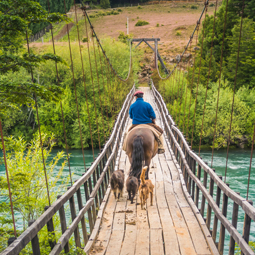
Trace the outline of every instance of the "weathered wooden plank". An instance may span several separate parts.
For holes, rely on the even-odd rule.
[[[182,212],[188,227],[194,246],[197,253],[198,254],[202,254],[207,255],[211,254],[210,250],[203,234],[199,225],[191,209],[192,208],[185,207],[180,209],[182,210]]]
[[[135,255],[142,255],[149,254],[150,240],[150,232],[149,228],[139,228],[137,231],[137,235],[136,246]]]
[[[163,242],[162,229],[150,229],[150,254],[153,255],[164,254]]]
[[[180,253],[178,241],[174,225],[169,211],[168,208],[159,208],[160,217],[163,229],[164,244],[165,250],[165,254],[168,255],[179,255]]]
[[[126,227],[124,240],[122,246],[121,252],[120,255],[131,255],[135,254],[136,243],[137,235],[137,229],[136,225],[133,225],[127,224]]]
[[[123,239],[124,233],[124,231],[122,230],[113,230],[111,236],[110,242],[109,243],[105,254],[107,255],[120,254],[121,247]]]
[[[181,185],[182,185],[180,181],[175,181],[177,182],[173,182],[174,192],[175,190],[176,199],[178,203],[178,204],[181,208],[184,207],[189,207],[189,205],[183,193]]]
[[[105,252],[110,239],[112,228],[113,218],[116,205],[117,204],[113,194],[111,193],[102,219],[102,222],[99,233],[92,250],[90,254],[95,254],[93,253],[97,252],[97,254],[104,254]]]

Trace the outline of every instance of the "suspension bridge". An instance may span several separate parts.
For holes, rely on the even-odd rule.
[[[197,254],[201,255],[218,254],[235,254],[236,244],[241,248],[241,254],[255,254],[249,244],[251,234],[251,226],[255,220],[255,209],[252,201],[248,199],[254,139],[253,135],[250,165],[246,199],[233,191],[226,182],[227,164],[224,179],[216,174],[214,169],[201,159],[200,153],[207,93],[210,76],[217,5],[216,1],[207,84],[198,156],[192,149],[194,125],[195,117],[191,127],[179,126],[181,101],[187,101],[187,96],[182,93],[182,86],[177,69],[181,70],[181,63],[184,55],[192,46],[197,46],[198,31],[203,19],[206,15],[209,0],[205,4],[196,26],[184,50],[174,68],[168,72],[166,68],[165,76],[160,74],[158,63],[158,57],[157,38],[155,42],[155,62],[158,75],[162,80],[170,78],[178,88],[177,102],[177,112],[167,107],[166,100],[160,93],[152,81],[149,87],[139,87],[145,94],[144,99],[152,105],[157,117],[157,123],[164,131],[165,154],[156,155],[153,159],[150,166],[149,177],[155,187],[153,207],[148,205],[147,210],[141,210],[138,195],[132,205],[127,199],[127,193],[125,187],[123,197],[116,201],[110,189],[109,182],[112,172],[119,169],[124,170],[126,179],[130,170],[130,163],[126,154],[122,149],[124,135],[131,121],[128,114],[136,87],[129,79],[132,73],[132,39],[130,43],[130,61],[128,74],[125,79],[118,74],[118,69],[111,64],[110,60],[99,39],[87,13],[86,8],[82,8],[86,33],[88,39],[90,28],[92,42],[87,41],[87,48],[93,47],[93,51],[98,50],[98,55],[94,54],[95,66],[97,77],[92,77],[92,59],[88,52],[90,66],[84,66],[82,56],[83,52],[77,24],[77,30],[79,50],[82,66],[84,89],[84,95],[88,98],[84,69],[90,69],[93,91],[92,95],[96,114],[95,99],[97,95],[100,102],[99,116],[91,117],[88,105],[86,105],[93,152],[93,137],[91,127],[92,118],[96,119],[100,152],[89,168],[86,167],[82,139],[82,129],[80,121],[80,112],[75,81],[75,73],[68,27],[67,32],[73,83],[78,116],[79,130],[85,170],[81,178],[73,182],[70,172],[71,185],[66,192],[58,196],[57,201],[50,201],[47,174],[44,160],[45,181],[47,187],[48,203],[45,208],[45,212],[38,218],[30,221],[26,230],[17,237],[13,209],[16,204],[12,200],[6,157],[6,152],[1,121],[0,125],[7,180],[9,187],[9,195],[15,236],[9,238],[8,246],[1,254],[12,255],[21,254],[29,244],[34,255],[42,254],[40,243],[40,230],[46,226],[50,237],[48,243],[51,250],[49,254],[57,254],[70,253],[70,239],[74,238],[75,247],[79,248],[78,253],[95,254]],[[108,100],[109,104],[116,104],[111,109],[111,116],[115,117],[115,123],[108,138],[104,137],[105,141],[104,145],[100,145],[98,118],[105,116],[103,100]],[[194,55],[193,67],[191,67],[192,85],[196,65],[199,69],[195,100],[195,114],[196,112],[199,78],[200,77],[201,59],[196,63]],[[119,98],[115,94],[112,99],[109,94],[114,94],[111,87],[115,78],[121,85],[123,89]],[[221,76],[228,3],[227,0],[222,43],[219,81]],[[240,30],[239,44],[237,50],[236,73],[238,69],[240,41],[242,34],[243,13],[245,4],[243,0]],[[100,84],[99,71],[102,67],[102,63],[107,65],[107,71]],[[192,136],[191,141],[187,142],[184,135],[186,128],[192,128]],[[56,234],[56,227],[54,221],[57,217],[60,223],[60,233]],[[230,135],[232,121],[235,93],[234,86],[230,127]],[[66,142],[66,135],[65,120],[61,103],[64,134]],[[40,134],[40,121],[38,113],[38,106],[36,101],[37,120]],[[100,87],[108,91],[104,98],[100,93]],[[59,84],[58,67],[56,63],[56,79]],[[53,30],[51,26],[53,49],[55,55]],[[204,31],[202,35],[201,56],[203,51]],[[230,141],[229,136],[227,151],[227,162],[229,153]],[[190,105],[189,112],[184,113],[185,119],[190,117]],[[217,101],[215,129],[217,124],[218,101]],[[238,216],[241,212],[244,216],[241,223]],[[41,140],[42,159],[44,159],[43,145]],[[67,212],[70,212],[71,222],[67,218]],[[76,10],[75,6],[75,20],[78,25]],[[242,233],[236,225],[242,225]],[[95,81],[98,81],[98,92],[96,88]],[[29,41],[27,37],[27,47],[29,52]],[[114,116],[114,108],[119,109]],[[66,143],[66,150],[68,156],[68,147]],[[103,136],[108,136],[106,131]],[[196,38],[196,44],[192,41]],[[108,128],[103,126],[104,131]],[[33,81],[33,70],[31,76]]]

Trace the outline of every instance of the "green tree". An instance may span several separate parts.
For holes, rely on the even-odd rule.
[[[241,38],[239,54],[239,58],[237,75],[236,80],[236,89],[238,89],[244,85],[251,88],[255,87],[255,78],[254,74],[255,64],[255,24],[253,20],[247,18],[243,20],[243,22]],[[231,55],[226,59],[226,66],[224,70],[225,77],[230,81],[232,88],[234,83],[235,77],[237,57],[237,53],[239,41],[240,31],[240,23],[235,25],[232,31],[233,36],[229,38],[228,37],[230,48]]]
[[[110,1],[108,0],[100,0],[100,6],[104,9],[110,8],[111,6],[110,5]]]
[[[1,26],[0,33],[0,73],[1,77],[0,82],[0,114],[2,115],[6,109],[15,106],[25,104],[30,104],[34,102],[33,94],[35,93],[46,100],[58,99],[61,92],[61,88],[56,86],[46,87],[31,81],[26,80],[18,81],[14,79],[9,79],[8,76],[10,73],[14,77],[16,72],[24,68],[25,70],[30,71],[40,63],[48,60],[61,61],[61,59],[52,53],[46,53],[42,55],[34,53],[31,49],[29,53],[24,46],[27,37],[29,37],[32,33],[30,28],[30,24],[43,22],[52,23],[59,21],[68,21],[67,17],[57,13],[49,13],[41,7],[39,3],[29,0],[5,0],[0,2],[0,22]]]
[[[44,207],[48,204],[42,157],[39,135],[37,134],[33,140],[29,144],[21,137],[17,139],[11,137],[5,138],[5,143],[7,152],[7,162],[10,180],[10,184],[14,208],[14,212],[16,216],[16,223],[23,228],[23,232],[27,228],[29,220],[36,219],[44,212]],[[54,136],[50,135],[42,134],[42,140],[44,144],[47,144],[43,149],[49,186],[50,196],[52,202],[57,199],[57,195],[66,190],[69,181],[68,177],[62,178],[63,170],[66,164],[66,155],[62,152],[58,152],[56,156],[51,159],[51,154],[54,143]],[[0,210],[1,214],[0,221],[0,250],[4,249],[6,247],[8,236],[13,235],[8,192],[8,187],[6,177],[0,176],[0,191],[1,199]],[[45,242],[48,236],[46,228],[41,235],[45,238],[40,238],[40,242]],[[56,168],[57,163],[60,167]],[[1,158],[2,164],[3,162],[3,158]],[[21,233],[21,229],[17,232]],[[48,254],[47,252],[43,254]]]

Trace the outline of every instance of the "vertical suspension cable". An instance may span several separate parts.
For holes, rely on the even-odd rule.
[[[103,86],[103,91],[105,96],[104,97],[104,103],[106,107],[106,93],[105,89],[104,74],[103,69],[101,56],[100,51],[99,43],[97,44],[98,48],[98,51],[100,62],[102,76]],[[109,123],[108,110],[106,109],[107,122],[108,126],[108,133],[110,130]]]
[[[72,174],[70,164],[69,152],[68,151],[67,140],[66,131],[65,122],[62,103],[60,100],[60,105],[62,118],[63,128],[65,143],[66,150],[68,162],[69,174],[70,178],[71,186],[73,185],[72,178]],[[54,55],[56,55],[54,39],[53,33],[52,24],[50,24],[51,32],[52,41],[53,47],[53,51]],[[57,77],[58,86],[60,86],[60,82],[59,77],[57,63],[55,62],[56,73]],[[48,11],[50,14],[50,7],[49,0],[47,0],[48,7]]]
[[[185,132],[185,128],[186,116],[185,117],[186,111],[187,96],[188,94],[188,79],[191,67],[189,65],[187,77],[186,92],[184,106],[183,121],[183,126],[182,130],[183,134]],[[191,36],[190,38],[190,52],[191,54],[191,50],[193,38]],[[195,53],[196,55],[196,50]],[[194,57],[195,59],[195,56]]]
[[[92,71],[91,59],[90,55],[89,46],[89,42],[88,42],[89,40],[87,24],[87,20],[86,17],[84,17],[85,21],[85,25],[87,40],[88,38],[87,43],[88,55],[89,59],[90,69],[91,79],[93,91],[93,97],[94,107],[96,119],[97,130],[98,134],[99,150],[101,150],[101,145],[99,133],[99,127],[98,122],[97,111],[95,99],[95,95],[94,82]]]
[[[107,64],[106,55],[105,57],[105,52],[103,52],[104,58],[103,57],[104,61],[104,66],[107,67],[106,71],[107,85],[108,97],[108,101],[111,113],[111,116],[113,116],[112,105],[110,98],[110,88],[111,87],[109,75],[109,68]],[[110,133],[110,128],[109,131]],[[108,86],[110,85],[110,87]]]
[[[101,111],[102,122],[103,126],[104,142],[105,144],[106,140],[105,133],[104,118],[102,110],[101,94],[100,91],[99,77],[98,73],[97,60],[96,54],[94,40],[92,27],[91,29],[92,37],[92,41],[94,54],[95,64],[97,76],[98,86],[98,92],[100,105]]]
[[[95,160],[94,149],[93,139],[92,136],[91,123],[90,112],[88,103],[87,90],[85,78],[84,67],[82,51],[81,47],[80,38],[78,22],[77,16],[77,12],[76,7],[75,0],[74,1],[75,9],[75,13],[76,23],[78,39],[80,55],[81,59],[82,69],[83,80],[85,95],[86,101],[87,115],[88,113],[89,126],[91,142],[93,156],[93,160]]]
[[[230,140],[231,133],[232,127],[232,123],[233,115],[234,105],[235,93],[237,78],[237,74],[239,62],[239,58],[240,48],[242,33],[243,18],[244,12],[244,6],[245,0],[243,0],[242,5],[242,12],[241,19],[240,30],[238,46],[237,57],[236,64],[235,77],[233,93],[232,105],[231,114],[230,124],[229,131],[228,140],[227,151],[226,164],[225,171],[224,182],[226,182],[227,169],[228,161],[229,152]]]
[[[180,85],[179,87],[180,83],[181,70],[181,66],[179,66],[179,80],[177,86],[177,98],[176,102],[177,106],[176,113],[175,119],[176,117],[176,122],[177,124],[177,119],[179,111],[179,107],[178,103],[179,99],[179,91]]]
[[[37,97],[35,93],[34,92],[34,97],[36,109],[36,113],[38,124],[39,135],[40,141],[40,145],[42,156],[43,166],[45,179],[46,185],[47,195],[49,206],[51,206],[51,204],[49,192],[48,179],[45,165],[45,161],[43,148],[41,132],[40,125],[40,121],[39,117],[38,108]],[[28,35],[26,31],[26,38],[28,54],[30,54],[30,50],[28,36]],[[34,83],[34,80],[32,67],[30,68],[32,83]]]
[[[184,63],[184,71],[182,77],[182,84],[181,89],[180,102],[178,108],[178,119],[177,124],[178,122],[178,127],[181,128],[179,127],[180,123],[180,119],[182,104],[183,95],[184,91],[183,92],[184,82],[184,73],[186,69],[186,65],[187,66],[185,62]]]
[[[186,134],[186,138],[188,138],[189,120],[190,120],[190,112],[192,97],[192,91],[194,82],[195,68],[196,64],[195,66],[197,51],[196,49],[195,51],[193,64],[193,68],[192,79],[190,93],[189,107],[188,120]],[[199,28],[199,24],[197,30],[196,43],[196,47],[198,43],[198,36]],[[186,121],[186,119],[184,122],[184,126]],[[206,16],[206,11],[205,14]]]
[[[197,85],[196,95],[195,104],[193,119],[192,131],[191,144],[191,150],[192,148],[193,142],[193,138],[195,123],[196,112],[197,102],[198,88],[200,79],[201,63],[203,51],[204,37],[205,26],[206,22],[206,18],[208,2],[205,2],[206,9],[205,12],[205,16],[203,28],[203,33],[202,40],[200,60],[199,69]]]
[[[216,0],[214,16],[213,29],[211,41],[211,50],[210,54],[209,69],[208,73],[206,89],[204,105],[202,121],[201,129],[200,134],[199,149],[199,153],[198,155],[200,156],[201,143],[202,139],[203,127],[204,123],[204,119],[206,107],[207,94],[208,90],[209,81],[211,70],[212,54],[213,47],[213,43],[215,32],[215,25],[216,15],[218,0]]]
[[[9,174],[8,170],[8,166],[6,156],[6,154],[4,140],[2,128],[2,122],[0,117],[0,128],[2,144],[3,149],[2,149],[3,151],[4,161],[6,173],[6,177],[8,186],[8,191],[10,202],[12,217],[13,224],[14,230],[14,234],[15,238],[17,238],[16,227],[15,223],[15,219],[13,207],[12,195],[10,185]]]
[[[218,111],[219,99],[221,83],[222,66],[223,62],[223,53],[224,47],[225,35],[227,22],[228,4],[228,0],[226,0],[225,18],[224,23],[223,37],[222,42],[221,54],[220,65],[219,83],[218,90],[217,101],[216,110],[216,114],[214,128],[213,142],[212,147],[212,153],[211,164],[211,168],[213,165],[213,161],[214,151],[215,139],[217,124]]]
[[[80,120],[79,109],[77,95],[76,84],[74,75],[74,71],[73,62],[71,46],[70,39],[68,24],[67,25],[67,31],[68,39],[69,49],[71,65],[72,75],[73,82],[75,94],[75,98],[77,113],[79,129],[81,144],[83,158],[84,168],[86,172],[86,165],[84,152],[83,143],[81,127]],[[67,13],[66,8],[66,4],[65,0],[64,1],[64,6],[66,15]]]
[[[252,144],[251,153],[250,160],[249,171],[248,178],[247,191],[246,200],[248,200],[249,192],[250,181],[251,169],[252,165],[253,153],[254,146],[255,130],[255,122],[254,124],[254,128],[253,135]]]

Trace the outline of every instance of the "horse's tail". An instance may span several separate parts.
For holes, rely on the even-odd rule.
[[[132,175],[138,177],[142,169],[142,165],[144,158],[143,140],[141,136],[137,136],[134,140],[133,145],[132,160],[131,167],[132,171]]]

